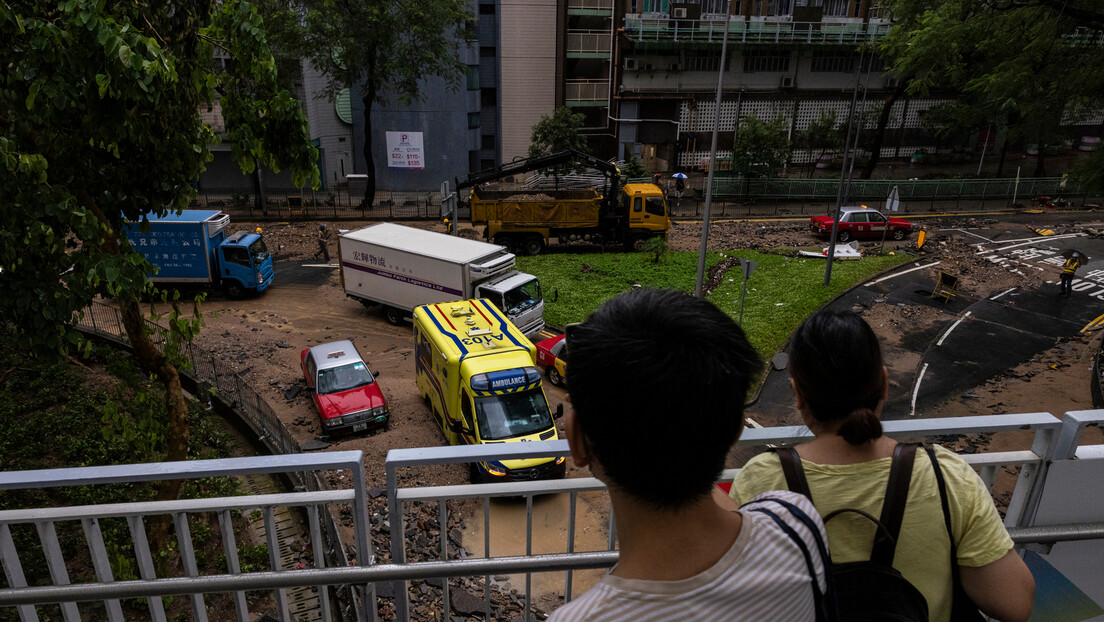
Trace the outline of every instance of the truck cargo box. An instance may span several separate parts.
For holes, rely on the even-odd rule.
[[[598,225],[602,196],[593,189],[579,190],[546,191],[535,193],[523,193],[515,191],[496,191],[478,190],[474,192],[470,202],[472,223],[483,223],[490,221],[509,223],[506,227],[592,227]]]
[[[152,281],[160,283],[209,283],[217,279],[215,251],[225,237],[225,229],[229,222],[229,216],[218,210],[186,210],[180,214],[169,213],[161,217],[150,216],[150,231],[142,234],[137,224],[127,224],[126,229],[127,237],[135,250],[143,254],[150,263],[159,268],[157,274],[151,277]]]

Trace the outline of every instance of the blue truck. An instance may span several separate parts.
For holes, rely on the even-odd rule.
[[[187,284],[223,288],[230,297],[239,297],[247,292],[258,293],[269,287],[274,279],[273,260],[260,233],[241,231],[228,235],[229,216],[217,210],[183,210],[180,214],[170,213],[162,217],[150,216],[149,231],[143,233],[137,223],[127,225],[126,234],[133,248],[142,254],[157,270],[150,277],[155,284]]]

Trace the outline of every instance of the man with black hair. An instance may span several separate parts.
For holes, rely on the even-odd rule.
[[[823,524],[806,498],[786,491],[765,494],[734,512],[721,506],[711,496],[728,452],[742,431],[744,398],[762,362],[738,325],[711,303],[676,291],[638,289],[607,301],[584,322],[568,329],[572,360],[567,371],[573,409],[565,424],[575,464],[586,467],[608,487],[621,551],[618,564],[591,591],[553,613],[551,621],[597,620],[642,622],[677,619],[815,620],[814,584],[824,590],[824,566],[811,529],[823,532]],[[794,532],[810,554],[808,561],[786,530]]]
[[[321,254],[324,261],[329,262],[330,258],[328,247],[328,243],[332,236],[332,234],[325,223],[320,223],[317,238],[319,248],[314,256],[316,260]]]

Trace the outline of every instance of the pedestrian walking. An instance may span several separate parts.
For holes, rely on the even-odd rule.
[[[680,178],[676,178],[676,195],[679,199],[682,197],[685,189],[685,184],[683,178],[679,177]]]
[[[1070,298],[1072,291],[1072,281],[1075,275],[1077,269],[1081,266],[1083,255],[1075,250],[1067,259],[1063,266],[1063,271],[1060,277],[1060,294]]]
[[[313,257],[316,259],[321,255],[324,261],[329,262],[330,258],[328,247],[328,243],[332,236],[332,232],[327,227],[326,223],[320,223],[317,237],[319,248]]]

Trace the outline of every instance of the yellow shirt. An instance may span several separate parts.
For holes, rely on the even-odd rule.
[[[930,460],[923,448],[918,448],[893,566],[927,598],[931,622],[946,622],[949,618],[952,592],[949,542],[942,513],[938,487]],[[934,446],[946,483],[959,566],[980,567],[1000,560],[1014,545],[984,484],[972,468],[954,453],[940,446]],[[892,459],[883,458],[863,463],[844,465],[822,465],[803,460],[803,466],[816,509],[822,516],[841,508],[861,509],[876,517],[880,515]],[[843,513],[826,524],[832,562],[843,563],[869,560],[875,528],[869,520],[853,513]],[[788,490],[777,453],[767,452],[754,457],[736,476],[729,495],[741,505],[766,490]]]

